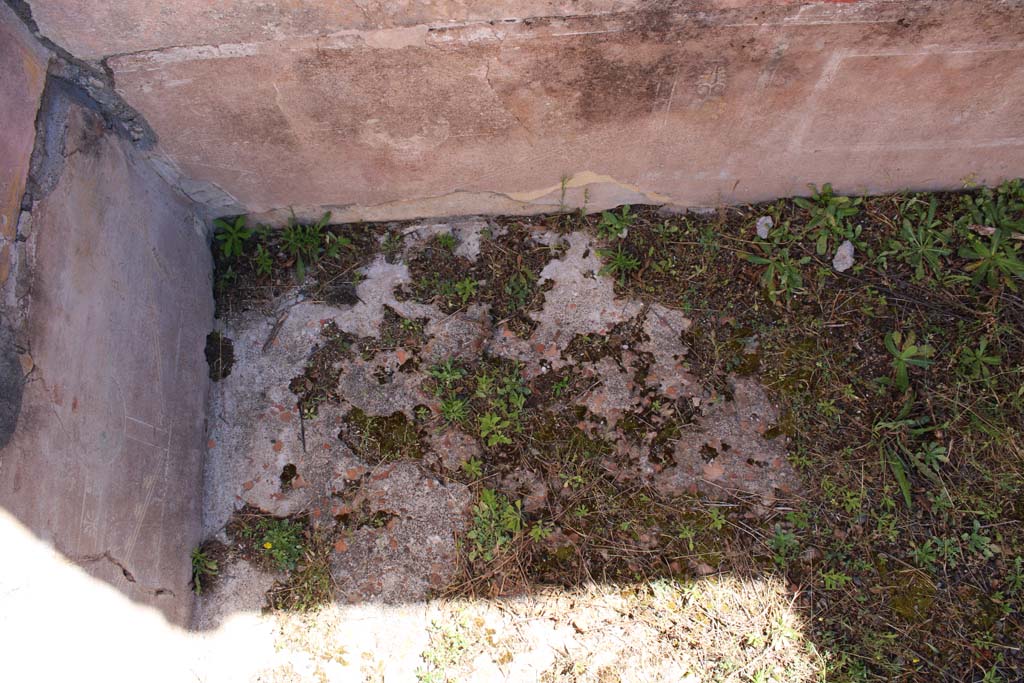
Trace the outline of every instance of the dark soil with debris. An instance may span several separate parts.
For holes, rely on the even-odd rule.
[[[680,216],[641,206],[609,213],[348,226],[324,225],[255,231],[240,257],[217,256],[218,325],[211,364],[219,379],[212,423],[207,528],[239,535],[236,511],[304,521],[302,549],[268,599],[273,607],[302,609],[323,600],[400,602],[446,595],[492,597],[524,594],[540,586],[623,585],[725,574],[783,577],[830,680],[1011,680],[1021,672],[1024,592],[1024,304],[1017,289],[1024,283],[1024,188],[1014,182],[997,189],[953,194],[844,198],[824,188],[812,197]],[[265,563],[270,549],[252,541],[244,550]]]

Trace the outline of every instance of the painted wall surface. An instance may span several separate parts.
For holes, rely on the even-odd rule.
[[[21,212],[21,200],[25,187],[35,136],[35,120],[44,84],[49,56],[5,5],[0,5],[0,103],[0,178],[0,287],[7,281],[13,265],[12,260],[18,220]]]
[[[0,323],[0,368],[6,433],[0,449],[0,507],[67,558],[137,601],[159,608],[170,621],[187,624],[192,607],[190,551],[199,542],[207,369],[203,349],[213,316],[210,252],[194,206],[161,179],[128,142],[115,135],[80,90],[51,77],[40,100],[45,64],[29,59],[34,47],[13,46],[5,39],[14,35],[5,6],[0,9],[0,107],[12,115],[0,130],[3,149],[20,149],[18,157],[4,155],[0,169],[22,189],[30,175],[31,211],[21,214],[12,246],[18,274],[6,284]],[[42,99],[37,158],[30,166],[24,148],[32,151],[37,110]],[[12,396],[19,402],[9,426],[6,419]],[[22,207],[20,191],[11,206]]]
[[[260,3],[156,2],[152,0],[31,0],[41,31],[89,59],[103,59],[124,98],[148,118],[164,150],[187,176],[216,184],[252,212],[285,215],[289,206],[310,215],[329,205],[340,219],[379,219],[483,212],[528,213],[584,204],[596,209],[624,201],[706,206],[807,192],[806,183],[830,181],[847,192],[958,187],[970,180],[991,182],[1024,173],[1024,8],[1020,0],[861,0],[810,2],[794,0],[524,0],[512,3],[461,1],[421,3],[355,2]]]

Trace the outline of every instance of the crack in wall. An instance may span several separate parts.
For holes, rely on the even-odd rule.
[[[82,566],[99,563],[105,561],[113,566],[121,572],[126,581],[135,585],[147,592],[151,592],[155,597],[166,596],[175,597],[175,592],[171,589],[160,587],[148,587],[142,584],[139,584],[133,573],[128,568],[124,562],[116,557],[108,550],[101,553],[97,553],[69,559]]]
[[[105,560],[119,569],[126,580],[131,583],[136,583],[136,580],[132,572],[126,567],[124,563],[116,558],[107,550],[102,553],[88,555],[76,558],[72,558],[74,562],[81,565],[94,564]]]

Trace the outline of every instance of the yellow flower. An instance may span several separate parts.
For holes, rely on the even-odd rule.
[[[272,547],[272,543],[269,542],[265,542],[262,546],[266,549],[271,549]]]

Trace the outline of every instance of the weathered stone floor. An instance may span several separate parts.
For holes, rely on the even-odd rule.
[[[428,600],[450,585],[459,567],[458,543],[470,524],[474,493],[457,475],[467,460],[490,457],[478,435],[440,419],[439,398],[429,390],[429,368],[448,360],[470,362],[486,355],[518,361],[527,383],[571,365],[585,389],[566,397],[564,408],[575,412],[579,428],[614,445],[602,464],[616,479],[646,485],[666,496],[693,495],[716,499],[738,494],[769,507],[779,495],[795,491],[797,478],[785,460],[785,437],[767,438],[779,414],[755,379],[730,376],[725,395],[702,385],[688,369],[685,335],[701,334],[681,311],[616,296],[613,278],[604,274],[591,237],[581,231],[564,235],[537,230],[524,239],[552,247],[552,257],[538,275],[544,304],[527,314],[535,324],[527,337],[512,330],[478,302],[450,314],[404,295],[412,280],[407,263],[437,235],[449,232],[459,240],[456,255],[478,259],[481,238],[502,229],[483,220],[442,224],[423,223],[405,231],[403,250],[395,259],[379,254],[363,268],[352,305],[330,306],[291,292],[260,309],[222,318],[220,332],[233,342],[234,362],[228,375],[215,384],[210,413],[204,521],[207,534],[227,540],[224,529],[234,512],[245,505],[279,517],[308,512],[315,523],[333,530],[331,568],[337,605],[326,612],[349,632],[356,625],[359,647],[369,657],[390,649],[394,654],[383,666],[393,672],[414,670],[429,637]],[[196,626],[213,629],[232,613],[259,609],[277,576],[234,558],[212,592],[200,598]],[[350,448],[351,411],[372,418],[402,418],[422,436],[419,457],[368,461]],[[292,386],[330,333],[354,340],[344,357],[333,360],[339,400],[319,403],[315,415],[301,415]],[[656,434],[622,428],[630,416],[653,403],[686,402],[696,416],[695,425],[674,439],[669,460],[649,457]],[[538,472],[522,467],[490,485],[521,501],[528,514],[557,503],[557,489]],[[600,337],[621,324],[637,328],[636,345],[588,363],[567,351],[580,336]],[[417,341],[381,343],[389,315],[420,322]],[[336,523],[354,510],[383,521],[350,529]],[[555,528],[551,543],[565,542],[566,536]],[[398,621],[402,638],[393,640]]]

